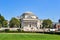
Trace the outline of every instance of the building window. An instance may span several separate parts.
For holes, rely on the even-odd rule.
[[[33,17],[29,16],[26,18],[30,19],[29,18],[31,19]]]

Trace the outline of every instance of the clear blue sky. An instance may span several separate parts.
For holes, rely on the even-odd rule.
[[[1,16],[2,14],[5,18],[5,19],[9,20],[13,17],[15,17],[19,16],[23,13],[27,11],[31,11],[32,12],[37,16],[40,18],[38,19],[46,19],[50,18],[52,21],[57,22],[58,20],[59,18],[60,20],[60,0],[0,0],[0,10]]]

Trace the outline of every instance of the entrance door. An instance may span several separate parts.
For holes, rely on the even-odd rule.
[[[30,26],[31,28],[31,23]]]

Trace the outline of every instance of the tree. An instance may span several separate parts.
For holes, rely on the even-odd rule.
[[[0,27],[1,29],[2,25],[0,22]]]
[[[43,24],[42,22],[43,27],[48,28],[52,27],[52,21],[49,19],[43,20]]]
[[[7,20],[4,20],[3,22],[3,26],[5,27],[9,26],[6,24],[8,24]]]
[[[20,25],[20,20],[17,19],[13,17],[10,21],[10,27],[19,27]]]
[[[0,22],[4,21],[5,19],[3,16],[2,17],[0,13]]]
[[[5,20],[4,15],[3,17],[0,13],[0,26],[3,27],[5,26],[3,25],[8,22],[6,21]],[[4,21],[5,21],[5,22],[4,23]],[[6,24],[6,25],[7,25],[8,24]]]
[[[60,23],[60,18],[58,22]]]

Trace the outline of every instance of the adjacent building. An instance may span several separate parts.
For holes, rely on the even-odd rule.
[[[57,29],[56,30],[56,31],[60,31],[60,20],[56,23],[54,23],[53,28]]]

